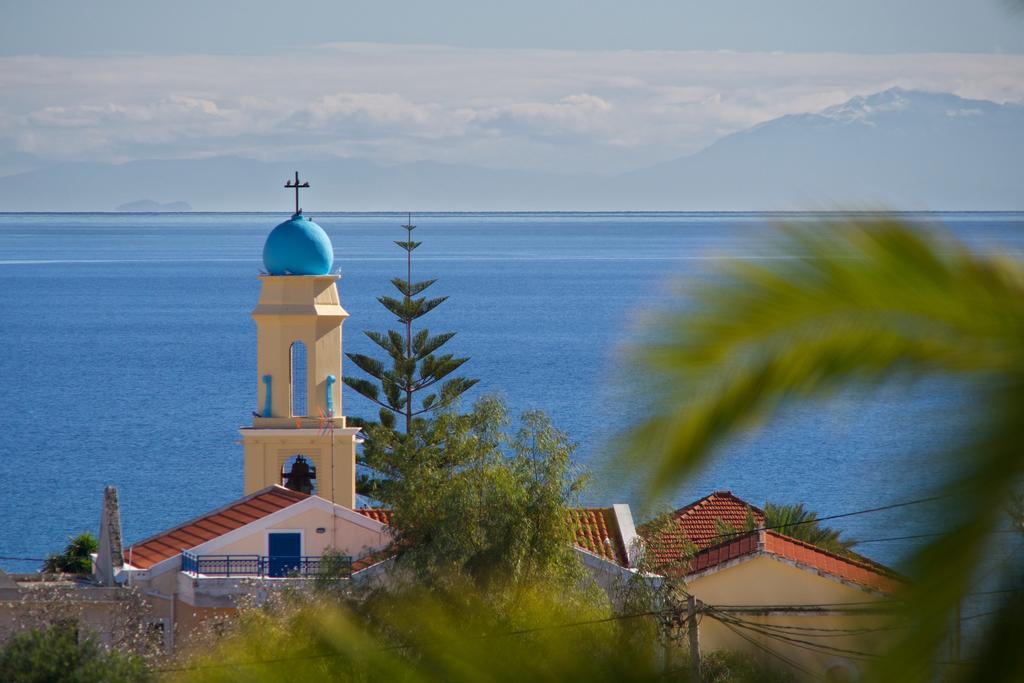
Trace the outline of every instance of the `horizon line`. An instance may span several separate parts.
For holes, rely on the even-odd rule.
[[[984,215],[1007,214],[1024,214],[1024,207],[1012,209],[782,209],[660,210],[656,209],[644,210],[443,210],[327,210],[302,213],[309,216],[319,215],[346,216],[405,216],[409,214],[416,216],[471,215],[727,215],[748,215],[752,216],[775,215],[872,215],[876,216],[901,215],[972,214]],[[257,211],[233,210],[154,211],[76,210],[0,210],[0,216],[35,215],[185,216],[192,215],[283,215],[286,211],[265,210]]]

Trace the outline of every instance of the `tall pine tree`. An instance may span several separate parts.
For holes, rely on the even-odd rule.
[[[406,278],[393,278],[391,282],[401,297],[382,296],[377,299],[388,311],[395,315],[402,328],[383,332],[366,331],[366,335],[387,354],[387,360],[379,360],[363,354],[347,353],[347,357],[372,379],[345,376],[343,382],[379,407],[379,424],[356,420],[357,424],[365,427],[370,440],[395,442],[394,438],[381,440],[382,430],[402,443],[414,433],[418,420],[424,419],[432,412],[449,405],[479,380],[451,375],[469,359],[438,352],[456,333],[450,331],[433,336],[426,328],[414,330],[414,323],[444,302],[448,297],[428,298],[422,295],[437,279],[412,282],[412,253],[421,243],[412,239],[411,213],[407,224],[402,226],[407,232],[406,240],[394,242],[406,252]],[[403,431],[397,431],[400,422]]]

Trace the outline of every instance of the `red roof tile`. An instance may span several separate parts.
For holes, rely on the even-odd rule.
[[[614,513],[613,508],[570,509],[570,520],[573,527],[576,545],[587,551],[623,566],[629,566],[626,552]],[[382,508],[360,508],[355,511],[386,526],[391,520],[391,510]]]
[[[383,508],[357,508],[355,511],[373,520],[381,523],[385,525],[389,525],[391,520],[391,510]]]
[[[351,572],[354,573],[364,570],[379,563],[389,559],[395,555],[394,551],[389,547],[376,551],[368,553],[354,560],[351,566]]]
[[[613,508],[570,509],[570,520],[574,532],[576,545],[585,550],[622,566],[628,566],[628,558]]]
[[[212,539],[306,499],[308,495],[275,485],[246,497],[219,509],[132,545],[124,551],[125,561],[135,567],[147,569],[160,562]]]
[[[698,551],[722,541],[720,523],[739,530],[745,529],[748,521],[748,515],[753,517],[755,524],[764,525],[764,514],[762,510],[744,501],[728,491],[718,491],[675,511],[665,523],[651,522],[641,526],[639,533],[647,542],[648,552],[652,553],[654,567],[660,569],[682,560],[687,554],[687,548],[691,543]]]
[[[843,580],[886,593],[893,591],[903,583],[897,575],[878,564],[837,555],[805,542],[770,531],[754,531],[747,534],[707,548],[694,555],[689,562],[687,574],[690,575],[711,569],[736,558],[762,553],[779,557]]]
[[[852,557],[845,557],[832,553],[800,540],[770,531],[765,531],[765,550],[770,553],[798,563],[812,567],[846,580],[884,592],[892,592],[902,584],[903,580],[894,572],[876,563]]]

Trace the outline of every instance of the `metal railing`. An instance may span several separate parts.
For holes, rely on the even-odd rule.
[[[249,555],[197,555],[184,550],[182,554],[182,571],[190,574],[217,577],[272,577],[276,578],[317,576],[323,570],[340,571],[344,577],[351,572],[351,557],[340,558],[340,566],[325,566],[336,562],[325,563],[321,556],[271,556]]]

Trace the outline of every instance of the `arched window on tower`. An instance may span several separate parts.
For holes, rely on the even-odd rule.
[[[308,398],[307,394],[308,386],[307,349],[302,341],[294,341],[291,346],[291,416],[296,417],[306,417],[307,413]]]
[[[315,494],[317,489],[317,472],[314,463],[302,455],[296,455],[287,459],[283,464],[281,472],[281,482],[286,488],[308,494]]]

